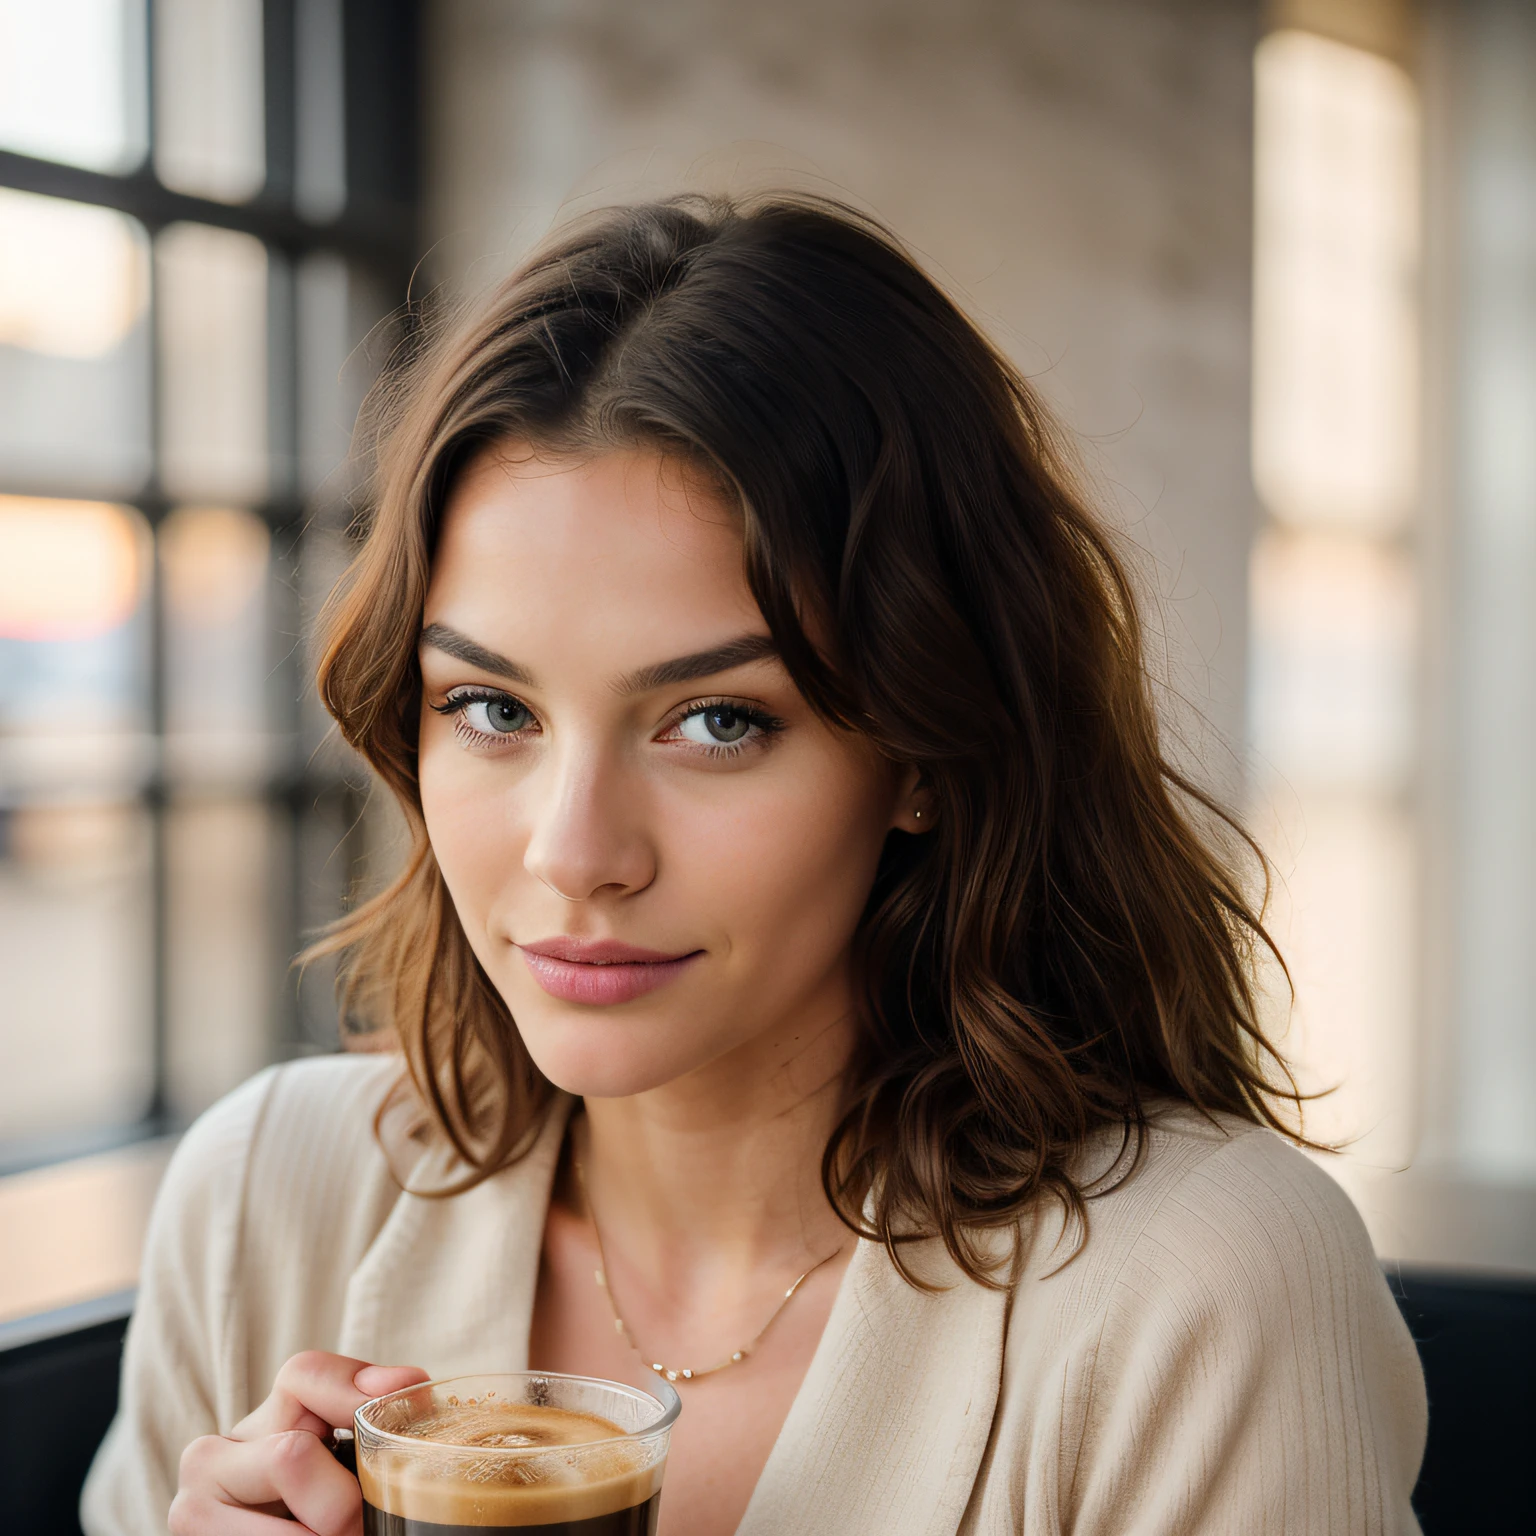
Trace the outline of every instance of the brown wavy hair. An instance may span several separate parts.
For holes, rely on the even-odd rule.
[[[857,933],[863,1036],[822,1168],[827,1196],[849,1227],[888,1246],[937,1234],[966,1271],[983,1282],[998,1269],[989,1229],[1010,1228],[1044,1195],[1086,1220],[1080,1150],[1104,1126],[1140,1157],[1151,1100],[1170,1099],[1288,1131],[1297,1090],[1258,1023],[1253,964],[1268,939],[1231,855],[1259,852],[1228,814],[1163,754],[1132,583],[1106,531],[1075,490],[1066,445],[1029,385],[883,228],[841,204],[775,195],[751,203],[685,198],[607,210],[557,234],[470,316],[448,325],[380,397],[373,504],[361,550],[324,615],[319,691],[343,731],[401,803],[414,842],[403,874],[340,923],[319,948],[344,951],[343,1012],[393,1031],[420,1099],[468,1167],[461,1188],[515,1161],[529,1146],[553,1091],[529,1058],[508,1008],[470,951],[440,876],[422,818],[417,778],[418,637],[437,524],[456,473],[482,445],[513,437],[557,453],[651,444],[705,471],[739,511],[747,579],[791,676],[820,715],[919,770],[934,796],[936,827],[922,838],[892,832]]]

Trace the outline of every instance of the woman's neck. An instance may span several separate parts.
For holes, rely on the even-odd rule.
[[[573,1153],[582,1163],[586,1191],[569,1191],[599,1222],[604,1244],[657,1283],[699,1297],[740,1284],[742,1275],[795,1275],[849,1241],[849,1233],[830,1208],[821,1185],[822,1152],[842,1109],[842,1086],[855,1041],[852,1014],[845,1010],[820,1027],[770,1032],[682,1079],[652,1091],[620,1099],[587,1099],[584,1118],[573,1127]]]

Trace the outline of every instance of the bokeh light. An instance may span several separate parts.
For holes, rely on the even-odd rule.
[[[127,508],[101,503],[0,496],[0,638],[36,641],[80,640],[100,635],[125,623],[137,609],[144,581],[143,542],[138,517]]]

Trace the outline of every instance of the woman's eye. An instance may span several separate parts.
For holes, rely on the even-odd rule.
[[[688,714],[678,723],[677,730],[684,739],[705,746],[730,746],[745,740],[755,723],[750,712],[736,706],[722,704],[703,707]]]
[[[463,715],[466,723],[473,729],[489,734],[501,734],[514,733],[525,729],[531,721],[531,713],[518,699],[504,698],[472,700],[464,704]]]
[[[444,704],[431,706],[438,712],[453,717],[455,729],[471,736],[506,736],[523,732],[535,724],[531,711],[521,701],[510,695],[475,693],[448,696]]]

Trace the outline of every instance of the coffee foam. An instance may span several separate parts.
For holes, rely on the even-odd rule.
[[[618,1426],[598,1416],[528,1403],[453,1399],[421,1416],[378,1426],[415,1444],[384,1443],[360,1449],[358,1472],[365,1499],[377,1509],[408,1519],[449,1525],[524,1526],[595,1518],[638,1506],[660,1489],[662,1468],[649,1449],[624,1438]]]
[[[589,1443],[622,1435],[618,1426],[599,1416],[541,1405],[471,1399],[464,1401],[451,1400],[406,1424],[395,1433],[444,1445],[477,1448],[538,1449]]]

